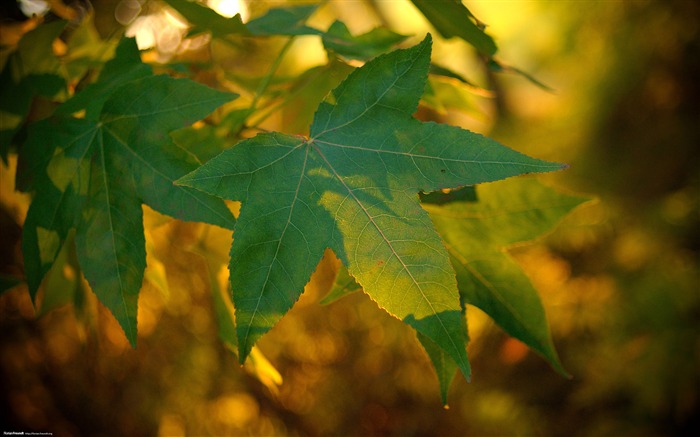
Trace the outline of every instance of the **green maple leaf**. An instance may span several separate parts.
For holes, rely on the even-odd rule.
[[[558,170],[561,165],[529,158],[480,135],[453,126],[420,122],[412,117],[424,88],[430,62],[431,36],[417,46],[380,56],[352,73],[319,105],[308,138],[277,133],[264,133],[236,144],[177,182],[242,203],[231,250],[230,270],[240,359],[244,360],[254,343],[278,321],[296,302],[326,248],[331,248],[370,297],[389,313],[405,322],[444,349],[468,378],[470,372],[465,348],[466,334],[455,277],[446,249],[421,204],[417,192],[459,187],[525,173]]]
[[[33,297],[46,273],[51,267],[71,228],[76,228],[76,246],[80,265],[94,292],[118,320],[132,344],[136,343],[136,308],[146,263],[141,203],[145,203],[159,212],[185,220],[202,221],[229,228],[233,228],[233,216],[221,200],[192,189],[173,185],[173,181],[197,167],[199,163],[193,156],[173,143],[168,133],[202,118],[236,95],[218,91],[185,79],[149,75],[114,87],[99,84],[90,91],[100,101],[98,105],[87,105],[97,111],[88,118],[57,116],[37,122],[30,127],[28,138],[21,151],[21,161],[28,164],[28,188],[35,193],[24,224],[22,244],[29,290]],[[104,71],[100,78],[122,81],[120,76]],[[139,54],[132,40],[126,44]],[[122,59],[112,65],[123,65]]]

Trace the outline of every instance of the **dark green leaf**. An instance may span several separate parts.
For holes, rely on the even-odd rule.
[[[50,118],[31,126],[21,160],[27,163],[25,173],[32,175],[27,185],[35,194],[23,230],[23,247],[30,291],[34,295],[43,277],[51,267],[70,229],[77,226],[76,240],[79,262],[90,285],[103,304],[113,312],[133,345],[136,340],[136,316],[137,300],[146,264],[141,204],[145,203],[160,212],[185,220],[202,221],[229,228],[233,227],[233,216],[222,201],[189,188],[174,186],[172,181],[197,167],[198,162],[191,154],[174,145],[169,135],[172,130],[191,124],[236,95],[220,92],[186,79],[174,79],[167,76],[149,76],[117,86],[124,80],[118,73],[143,72],[136,59],[127,55],[134,52],[133,41],[120,44],[119,56],[100,76],[102,86],[97,93],[99,116],[94,119]]]
[[[393,32],[385,28],[376,28],[366,33],[356,36],[351,35],[345,24],[340,21],[335,21],[325,34],[322,37],[323,45],[327,51],[331,51],[345,58],[350,59],[366,60],[385,52],[395,45],[405,40],[407,36],[401,35]]]
[[[417,193],[495,180],[527,172],[541,172],[561,169],[561,165],[529,158],[484,137],[453,126],[420,122],[412,117],[424,87],[429,67],[431,40],[429,36],[419,45],[378,57],[354,72],[320,104],[310,131],[310,138],[274,133],[261,134],[235,145],[178,182],[228,199],[243,201],[231,253],[230,267],[240,355],[243,361],[256,340],[271,328],[295,303],[326,248],[331,247],[368,295],[384,309],[434,341],[456,361],[466,378],[470,372],[465,349],[466,335],[455,277],[446,251],[426,212],[420,206]]]
[[[447,406],[447,396],[450,384],[459,368],[454,359],[442,348],[428,337],[418,332],[417,337],[426,352],[432,363],[437,375],[440,391],[442,404]],[[463,322],[466,327],[466,320]]]
[[[497,47],[493,39],[482,30],[479,25],[473,21],[474,17],[468,9],[462,4],[460,0],[410,0],[421,12],[442,36],[446,38],[459,37],[473,46],[482,53],[489,56],[495,55]]]

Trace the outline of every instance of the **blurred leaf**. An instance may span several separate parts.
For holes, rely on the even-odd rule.
[[[326,50],[348,59],[366,60],[388,51],[393,46],[400,43],[405,40],[408,36],[401,35],[381,27],[376,28],[366,33],[356,36],[351,35],[346,25],[340,21],[335,21],[328,30],[327,32],[322,35],[322,41]]]
[[[254,19],[245,24],[247,28],[252,34],[260,36],[279,35],[295,36],[300,35],[321,35],[323,32],[317,29],[309,27],[304,24],[310,15],[314,13],[319,5],[307,5],[273,8],[269,9],[265,15]]]
[[[474,22],[475,18],[468,9],[464,6],[460,0],[411,0],[412,2],[443,37],[450,38],[455,36],[459,37],[473,46],[482,53],[489,56],[495,55],[497,47],[493,39],[488,35]]]
[[[314,113],[324,97],[355,69],[340,60],[333,59],[328,64],[310,69],[303,73],[292,86],[284,101],[284,106],[290,109],[283,112],[285,126],[291,132],[307,135],[313,119]]]
[[[0,294],[4,293],[10,290],[16,286],[22,283],[21,279],[16,277],[0,273]]]
[[[473,83],[465,78],[461,75],[447,68],[431,62],[430,69],[430,74],[441,76],[449,78],[455,79],[467,85],[471,86],[476,87]]]
[[[336,276],[329,292],[320,302],[321,305],[327,305],[332,303],[349,294],[362,290],[361,287],[349,273],[347,269],[344,265],[340,265],[336,274]]]
[[[75,258],[74,232],[70,232],[66,239],[67,243],[62,246],[51,268],[46,274],[46,278],[39,311],[39,315],[44,315],[55,309],[64,305],[76,303],[77,293],[81,291],[79,286],[80,276],[80,271]]]
[[[76,80],[84,76],[86,72],[92,69],[98,69],[104,65],[104,63],[113,57],[118,40],[114,39],[103,41],[96,29],[94,23],[93,16],[90,14],[84,18],[70,36],[67,43],[67,53],[62,59],[66,69],[69,80]]]
[[[187,35],[192,36],[200,33],[211,32],[212,36],[218,38],[233,34],[247,35],[251,34],[242,22],[240,13],[231,18],[224,17],[202,3],[188,0],[162,0],[175,10],[193,26]]]
[[[52,49],[52,43],[63,31],[66,25],[65,21],[56,21],[38,27],[26,33],[19,42],[15,51],[10,54],[0,74],[0,132],[0,157],[7,163],[7,157],[13,138],[29,113],[30,107],[35,96],[40,95],[48,97],[52,97],[65,87],[65,81],[59,74],[60,64]]]
[[[251,351],[249,359],[246,364],[246,369],[252,373],[256,378],[275,394],[279,393],[278,387],[283,383],[283,379],[280,373],[266,357],[257,347],[253,347]]]
[[[236,331],[234,321],[234,309],[230,299],[227,287],[221,287],[219,283],[219,269],[226,265],[220,261],[213,260],[209,257],[205,257],[210,275],[210,286],[212,290],[213,301],[218,328],[218,335],[221,341],[228,346],[235,355],[237,351],[237,342]]]
[[[447,114],[449,110],[458,110],[479,119],[483,119],[485,116],[478,108],[475,98],[477,95],[473,88],[460,82],[440,80],[434,77],[430,77],[426,86],[426,89],[421,101],[425,106],[441,114]]]
[[[231,251],[230,266],[240,357],[243,361],[255,341],[265,333],[293,306],[327,247],[331,247],[365,291],[379,306],[433,340],[457,362],[466,378],[470,373],[465,347],[466,338],[457,286],[444,246],[417,198],[417,191],[457,187],[533,171],[540,172],[561,169],[561,165],[526,157],[482,136],[451,126],[420,122],[412,117],[424,88],[430,62],[431,40],[429,35],[421,44],[376,58],[355,71],[320,104],[313,121],[310,138],[268,132],[238,143],[177,182],[243,203]]]
[[[27,142],[22,150],[22,160],[33,165],[29,186],[35,193],[23,230],[23,250],[30,290],[33,297],[43,277],[51,266],[70,229],[77,226],[76,240],[80,264],[95,293],[117,318],[132,344],[136,342],[136,305],[146,263],[141,203],[146,203],[157,211],[182,219],[207,222],[231,228],[234,220],[224,202],[196,191],[174,186],[171,181],[197,167],[197,161],[189,154],[175,146],[168,135],[170,131],[203,117],[236,95],[214,90],[186,79],[175,79],[165,76],[150,76],[112,87],[112,81],[122,83],[121,71],[145,73],[136,60],[139,50],[128,40],[119,46],[117,60],[99,77],[106,85],[85,90],[96,98],[99,117],[84,119],[54,117],[31,125]]]

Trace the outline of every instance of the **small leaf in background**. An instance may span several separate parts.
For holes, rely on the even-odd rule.
[[[63,31],[66,25],[65,21],[56,21],[37,28],[26,33],[18,43],[16,50],[9,55],[0,74],[0,158],[7,163],[7,157],[14,138],[29,112],[32,101],[36,95],[48,97],[53,97],[65,88],[65,81],[59,73],[60,64],[58,59],[53,52],[52,43]]]
[[[173,181],[199,165],[194,157],[174,144],[169,135],[170,131],[193,123],[237,95],[214,90],[186,79],[174,79],[165,75],[153,76],[138,64],[138,50],[132,40],[120,44],[115,60],[100,75],[99,84],[86,92],[94,97],[96,114],[87,119],[53,117],[31,125],[21,158],[30,177],[18,178],[28,180],[27,187],[35,193],[23,230],[23,249],[30,291],[33,297],[43,277],[51,267],[70,229],[76,227],[76,243],[79,263],[94,292],[118,320],[132,345],[136,343],[136,306],[146,264],[142,208],[142,202],[162,213],[185,220],[203,221],[232,229],[234,218],[221,200],[191,189],[174,186]],[[121,74],[147,75],[124,84]]]
[[[282,35],[290,36],[311,35],[319,35],[323,33],[319,30],[305,25],[306,20],[315,12],[319,5],[305,5],[285,7],[270,8],[267,13],[250,21],[246,25],[247,29],[253,34],[259,36]]]
[[[308,138],[268,132],[240,142],[177,182],[228,199],[243,202],[231,251],[230,267],[240,359],[244,361],[255,341],[270,329],[296,302],[326,249],[330,246],[369,296],[382,308],[437,343],[457,364],[467,379],[471,373],[465,350],[466,334],[456,281],[444,245],[418,200],[418,191],[433,191],[500,179],[528,172],[544,172],[560,169],[562,165],[529,158],[484,137],[456,127],[418,121],[412,117],[424,88],[430,63],[431,36],[415,47],[380,56],[351,73],[318,107]]]
[[[406,40],[407,36],[401,35],[382,27],[375,28],[368,32],[354,37],[343,22],[339,21],[335,21],[327,31],[322,36],[322,41],[325,49],[347,59],[366,60],[374,57],[387,51],[397,44]]]
[[[194,26],[187,34],[191,36],[202,33],[210,32],[213,37],[221,38],[233,34],[248,35],[249,31],[243,23],[239,13],[233,17],[227,18],[217,13],[217,12],[201,3],[188,0],[162,0],[176,11],[186,20]]]
[[[481,25],[475,18],[471,12],[464,6],[460,0],[411,0],[413,3],[443,37],[448,38],[455,37],[459,37],[473,46],[484,55],[491,56],[495,54],[497,50],[497,46],[492,38],[482,30]]]

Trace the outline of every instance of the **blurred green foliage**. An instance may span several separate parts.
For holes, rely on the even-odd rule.
[[[279,387],[240,370],[234,357],[220,341],[210,289],[210,261],[196,251],[206,232],[219,232],[203,225],[166,221],[147,210],[149,259],[139,312],[140,348],[131,350],[115,322],[88,292],[68,264],[55,280],[67,281],[84,297],[80,306],[62,307],[36,319],[26,290],[21,285],[3,293],[0,299],[0,371],[2,430],[50,430],[56,435],[538,435],[688,435],[700,426],[700,259],[700,130],[697,126],[700,113],[700,4],[695,2],[652,0],[641,2],[518,2],[507,11],[476,2],[469,9],[488,23],[505,61],[531,73],[556,91],[549,94],[517,76],[466,75],[498,95],[478,100],[479,110],[492,118],[475,120],[464,114],[426,114],[492,131],[488,135],[541,157],[572,163],[569,171],[546,178],[548,182],[598,196],[599,202],[580,209],[539,244],[510,249],[541,293],[562,362],[574,379],[564,380],[520,343],[506,336],[478,311],[469,309],[473,382],[455,381],[448,411],[441,408],[431,365],[407,327],[376,310],[376,304],[358,293],[323,308],[317,303],[332,280],[336,261],[329,254],[299,302],[259,345],[285,380]],[[12,192],[14,174],[4,164],[0,171],[0,274],[21,277],[19,232],[28,200]],[[280,46],[274,40],[246,60],[249,75],[261,75]],[[115,28],[113,0],[94,0],[95,21],[99,30]],[[299,118],[313,115],[304,107],[304,96],[286,107],[281,122],[304,127]],[[450,68],[461,65],[463,53],[452,43],[435,49]],[[225,254],[231,238],[223,231],[205,238]],[[354,28],[351,14],[343,19],[356,35],[370,28]],[[219,54],[235,52],[235,47],[218,47]],[[329,2],[342,16],[344,6]],[[369,2],[383,12],[384,2]],[[299,65],[285,66],[291,76]]]

